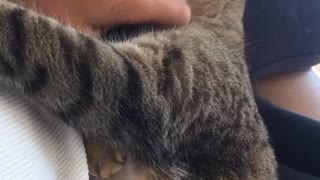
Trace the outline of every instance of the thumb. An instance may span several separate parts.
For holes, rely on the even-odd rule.
[[[162,24],[171,25],[185,25],[190,21],[191,13],[190,9],[185,0],[128,0],[123,6],[119,8],[116,19],[113,23],[107,26],[112,26],[122,24],[130,24],[139,23],[154,22]]]
[[[148,0],[152,2],[146,4],[146,5],[145,10],[141,9],[142,15],[141,13],[141,17],[137,16],[135,20],[133,15],[133,21],[138,21],[142,22],[151,21],[163,24],[174,25],[183,25],[187,24],[190,20],[191,14],[190,9],[185,0]]]

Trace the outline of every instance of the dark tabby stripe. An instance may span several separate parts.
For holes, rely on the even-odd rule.
[[[2,73],[6,76],[11,76],[11,77],[15,75],[15,70],[8,62],[4,61],[0,61],[0,67],[4,69],[2,69],[0,70],[4,72],[0,72]],[[0,53],[0,60],[5,60],[4,55]]]
[[[135,69],[129,60],[125,59],[123,59],[124,63],[127,68],[127,72],[128,84],[127,83],[128,89],[128,96],[131,97],[136,97],[134,98],[135,100],[133,101],[142,101],[143,91],[143,83],[140,75],[138,71],[138,70]]]
[[[93,103],[93,82],[92,71],[90,62],[95,62],[98,58],[96,50],[97,49],[93,40],[87,38],[83,41],[85,41],[84,49],[78,49],[77,51],[79,59],[77,61],[69,56],[72,52],[65,51],[65,58],[70,58],[72,58],[68,60],[72,63],[68,64],[70,65],[74,62],[76,72],[79,82],[79,94],[75,97],[77,97],[69,107],[65,110],[61,110],[59,114],[61,118],[68,122],[72,119],[74,119],[84,114],[90,108]],[[63,44],[68,41],[60,41],[62,47],[67,47],[68,44]],[[72,50],[70,47],[63,50]],[[67,60],[65,59],[65,63]]]
[[[168,49],[168,51],[166,52],[164,57],[162,61],[164,69],[164,71],[163,69],[165,79],[160,79],[160,81],[158,82],[160,89],[160,91],[165,92],[166,92],[165,96],[168,97],[169,97],[173,94],[170,93],[173,93],[174,89],[172,89],[174,86],[174,67],[177,62],[180,63],[184,61],[184,59],[182,51],[179,47],[173,45],[170,47],[164,49]]]
[[[13,55],[16,61],[17,69],[18,67],[20,71],[24,69],[25,67],[26,56],[27,36],[26,29],[23,20],[26,15],[26,11],[22,9],[17,9],[13,11],[12,11],[9,17],[11,19],[9,19],[11,31],[13,35],[13,40],[10,41],[10,45],[9,46],[11,54]]]
[[[120,113],[118,114],[122,117],[118,118],[127,121],[130,119],[130,124],[131,124],[136,128],[140,129],[142,130],[137,132],[141,133],[145,130],[143,127],[143,121],[145,120],[141,119],[144,117],[141,106],[143,102],[143,83],[141,77],[139,73],[133,66],[128,58],[124,55],[119,52],[119,51],[112,47],[115,52],[120,56],[125,66],[125,70],[127,73],[127,81],[128,81],[125,88],[123,89],[127,92],[121,92],[122,96],[120,100],[119,101],[119,109]],[[123,123],[126,124],[128,123]]]
[[[40,91],[47,86],[49,79],[49,75],[47,70],[44,66],[38,65],[37,64],[34,73],[34,78],[30,81],[26,83],[24,91],[25,91],[25,93],[34,95],[38,92]]]
[[[160,164],[163,159],[162,155],[157,152],[164,152],[160,150],[165,148],[164,147],[159,136],[163,134],[163,124],[164,115],[161,110],[147,109],[152,107],[146,107],[142,105],[147,102],[143,102],[144,91],[143,84],[141,76],[139,72],[134,66],[130,60],[124,55],[119,52],[114,48],[113,50],[121,57],[125,66],[125,70],[127,75],[127,83],[124,88],[124,92],[121,92],[121,97],[119,100],[118,110],[119,112],[118,117],[116,117],[117,121],[113,122],[112,126],[112,130],[111,134],[115,134],[115,136],[122,136],[127,143],[134,143],[131,145],[129,145],[135,153],[135,158],[136,158],[150,165]],[[127,137],[127,134],[131,134],[131,137]],[[151,111],[155,114],[150,114]],[[131,142],[127,142],[131,140],[132,138]]]

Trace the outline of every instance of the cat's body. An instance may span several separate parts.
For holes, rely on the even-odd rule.
[[[116,161],[133,166],[141,176],[126,176],[121,179],[174,180],[276,180],[276,165],[266,130],[255,105],[244,59],[241,20],[245,0],[189,0],[194,16],[192,22],[186,27],[148,33],[124,42],[106,42],[86,36],[69,27],[65,27],[53,20],[39,15],[31,11],[22,9],[15,5],[0,0],[0,79],[6,82],[78,130],[88,144],[100,144],[97,149],[89,150],[89,158],[92,164],[91,171],[103,176],[103,167],[109,164],[103,163],[103,158],[108,159],[108,152],[116,152],[125,157],[124,162],[115,156]],[[109,170],[118,173],[118,164]]]

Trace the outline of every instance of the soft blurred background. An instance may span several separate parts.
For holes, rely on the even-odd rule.
[[[313,67],[314,72],[315,71],[319,78],[320,78],[320,64],[318,65]]]

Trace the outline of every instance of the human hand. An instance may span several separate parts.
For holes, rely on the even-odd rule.
[[[117,25],[138,23],[153,22],[169,25],[183,25],[188,23],[190,19],[190,10],[185,0],[17,0],[17,2],[25,6],[30,7],[35,6],[36,9],[49,16],[53,16],[64,23],[68,23],[75,27],[87,32],[93,32],[111,28]]]

